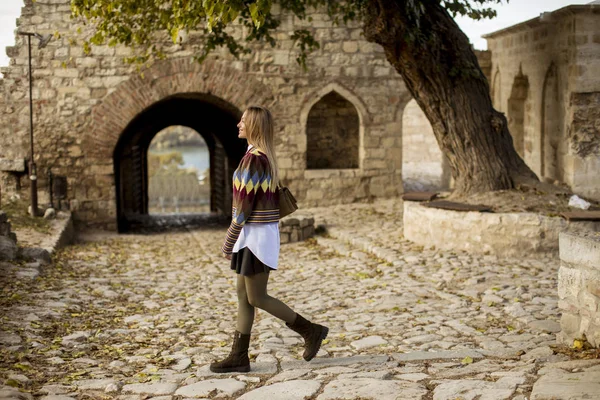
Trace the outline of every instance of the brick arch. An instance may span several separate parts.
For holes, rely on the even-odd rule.
[[[224,107],[233,107],[243,111],[247,106],[255,104],[270,107],[275,107],[275,98],[270,88],[248,75],[223,63],[207,60],[203,64],[191,63],[187,57],[158,63],[140,74],[132,74],[130,79],[120,84],[98,104],[92,108],[89,128],[83,140],[84,149],[89,156],[97,158],[111,158],[120,136],[130,122],[141,112],[151,105],[170,96],[191,93],[209,94],[224,101],[220,105]]]
[[[300,124],[305,127],[308,119],[308,115],[313,106],[318,102],[326,95],[332,92],[336,92],[350,102],[357,110],[360,120],[361,126],[370,123],[370,116],[367,110],[367,108],[358,96],[348,89],[336,82],[332,82],[317,91],[310,94],[304,101],[300,115]]]

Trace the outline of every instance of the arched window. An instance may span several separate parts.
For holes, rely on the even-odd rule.
[[[510,96],[508,100],[508,124],[509,130],[513,138],[514,147],[521,157],[524,157],[525,149],[525,106],[528,96],[529,88],[529,84],[527,76],[523,75],[521,69],[514,80]]]
[[[332,91],[321,98],[309,111],[306,130],[307,138],[307,169],[346,169],[359,167],[359,130],[360,124],[358,112],[352,103],[336,92]]]
[[[561,114],[559,97],[558,78],[556,68],[553,63],[548,70],[544,82],[542,98],[542,121],[541,148],[541,176],[556,180],[562,180],[563,176],[562,165],[562,158],[564,150],[561,141]]]
[[[493,79],[492,88],[492,97],[493,105],[495,109],[500,111],[502,110],[501,87],[501,78],[500,71],[501,70],[497,69]]]

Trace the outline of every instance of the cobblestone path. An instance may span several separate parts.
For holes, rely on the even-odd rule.
[[[228,354],[235,325],[236,299],[233,274],[219,252],[226,228],[197,229],[166,234],[142,235],[87,234],[84,242],[61,251],[52,266],[44,267],[37,278],[36,265],[2,265],[2,313],[0,375],[4,384],[0,397],[41,398],[49,400],[92,399],[145,399],[170,400],[190,398],[291,399],[549,399],[567,389],[574,398],[600,398],[600,360],[573,360],[573,354],[555,345],[555,333],[559,330],[556,288],[558,257],[545,257],[520,260],[446,252],[418,247],[401,238],[402,204],[396,201],[381,201],[376,203],[306,210],[327,226],[329,234],[303,243],[283,245],[279,271],[272,273],[269,291],[306,317],[330,326],[330,335],[316,359],[307,364],[301,358],[301,338],[269,314],[258,311],[251,344],[251,373],[216,375],[207,370],[209,362]]]

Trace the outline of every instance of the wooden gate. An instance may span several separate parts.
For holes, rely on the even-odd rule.
[[[124,148],[118,164],[118,174],[119,214],[118,219],[119,231],[127,231],[129,225],[128,220],[136,216],[142,215],[147,213],[148,208],[146,176],[146,162],[145,151],[138,145],[132,145]]]

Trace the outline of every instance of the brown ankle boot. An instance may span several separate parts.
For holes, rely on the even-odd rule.
[[[212,363],[210,366],[210,371],[217,373],[238,372],[250,372],[250,364],[248,355],[248,351],[250,339],[250,334],[241,334],[240,332],[236,331],[234,335],[234,339],[231,352],[228,357],[221,361]]]
[[[327,327],[317,324],[312,323],[304,318],[300,314],[296,314],[296,319],[293,324],[285,323],[288,327],[301,335],[305,342],[305,349],[303,357],[306,361],[309,361],[315,357],[319,350],[322,342],[327,337],[329,329]]]

